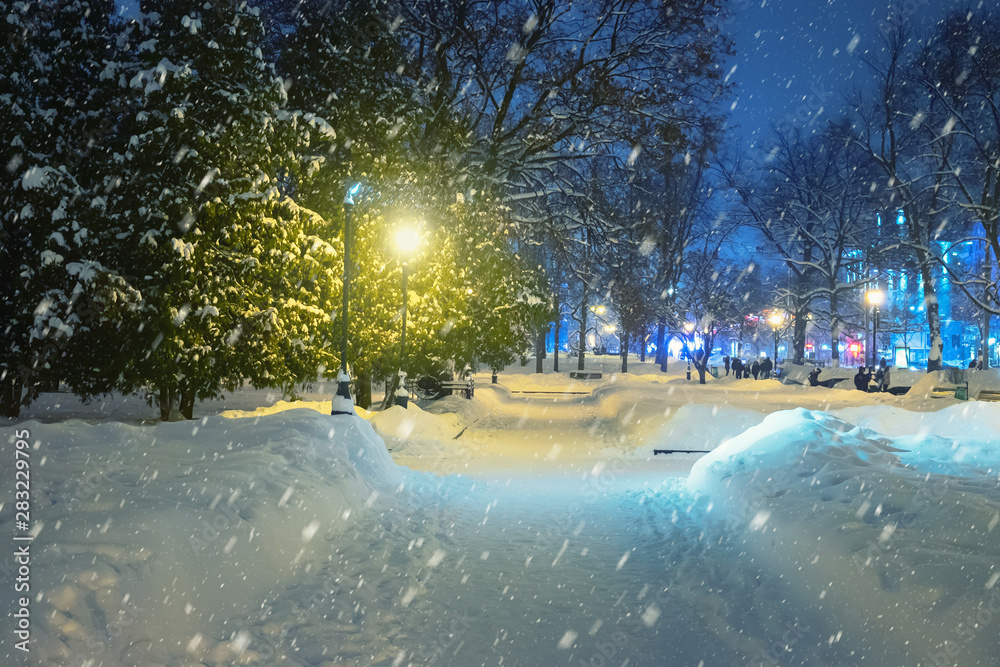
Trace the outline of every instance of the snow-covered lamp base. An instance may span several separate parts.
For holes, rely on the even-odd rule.
[[[407,377],[405,372],[400,371],[398,385],[394,394],[394,405],[406,408],[408,407],[409,394],[405,386],[406,377]]]
[[[331,415],[355,415],[354,402],[350,392],[350,376],[342,370],[338,374],[337,378],[338,386],[337,391],[332,400],[332,406]]]

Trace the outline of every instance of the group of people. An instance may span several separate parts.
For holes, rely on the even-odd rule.
[[[726,374],[727,377],[732,369],[735,379],[748,379],[752,376],[755,380],[759,378],[764,379],[770,379],[774,368],[774,364],[767,355],[761,360],[754,359],[752,363],[745,362],[737,357],[732,359],[728,356],[723,357]]]
[[[858,390],[867,392],[871,391],[882,392],[888,391],[890,380],[890,374],[891,366],[888,365],[885,358],[881,358],[878,366],[869,368],[865,366],[860,366],[857,373],[854,377],[855,386]],[[876,385],[874,389],[870,388],[873,381]]]

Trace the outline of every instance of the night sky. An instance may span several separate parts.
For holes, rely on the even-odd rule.
[[[964,6],[955,0],[904,0],[894,3],[884,0],[731,0],[733,15],[725,27],[735,43],[736,55],[729,61],[728,68],[736,67],[730,77],[737,85],[737,97],[731,120],[745,145],[764,139],[772,124],[794,119],[798,123],[809,124],[838,115],[844,93],[865,83],[868,74],[859,56],[869,50],[877,50],[878,23],[888,16],[890,4],[901,7],[925,33],[949,8]]]

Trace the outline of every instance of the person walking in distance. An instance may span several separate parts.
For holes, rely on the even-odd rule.
[[[763,379],[771,379],[771,372],[773,368],[773,362],[766,354],[765,357],[761,363],[760,368],[762,375]]]
[[[859,366],[857,374],[854,377],[854,381],[855,385],[858,390],[867,392],[871,377],[871,373],[867,371],[865,366]]]

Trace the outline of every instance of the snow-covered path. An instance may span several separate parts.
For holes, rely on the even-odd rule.
[[[337,581],[341,607],[335,615],[355,621],[340,632],[318,623],[322,636],[295,639],[295,646],[341,647],[333,660],[351,660],[361,664],[519,665],[567,664],[578,665],[736,665],[767,648],[735,628],[762,627],[751,617],[733,626],[730,616],[749,610],[755,582],[743,580],[747,572],[733,572],[725,560],[728,552],[705,533],[705,501],[696,501],[677,474],[686,474],[696,456],[646,458],[627,455],[616,421],[599,415],[599,403],[578,399],[566,403],[546,397],[499,401],[447,441],[407,447],[396,441],[395,461],[434,473],[408,472],[402,489],[380,512],[367,514],[338,548],[331,572],[347,566],[352,575],[346,588]]]
[[[609,412],[599,395],[571,396],[551,395],[517,396],[487,388],[479,391],[488,407],[478,413],[465,415],[467,424],[456,426],[454,432],[431,432],[431,441],[423,440],[420,434],[423,424],[418,421],[400,437],[382,432],[395,461],[414,470],[429,471],[439,474],[459,474],[486,479],[542,478],[568,476],[584,481],[594,477],[624,482],[624,488],[654,484],[665,478],[686,474],[698,456],[689,454],[653,457],[652,445],[637,448],[637,438],[630,430],[635,420],[623,421],[618,413]],[[457,400],[427,407],[431,413],[443,414],[465,407]],[[658,425],[669,421],[659,407]],[[412,417],[392,415],[403,423]]]
[[[297,626],[288,641],[304,657],[332,659],[333,664],[496,665],[599,664],[661,665],[736,665],[761,648],[731,628],[728,608],[740,599],[747,600],[753,585],[712,558],[712,546],[702,528],[703,507],[695,503],[679,481],[669,482],[656,494],[628,490],[621,479],[608,493],[563,476],[513,480],[509,483],[436,480],[413,474],[410,491],[401,493],[389,507],[360,519],[353,531],[339,538],[327,570],[321,570],[318,581],[300,587],[294,609],[305,607],[323,585],[332,581],[337,592],[311,610],[328,618]],[[271,625],[291,627],[290,616],[272,610]]]

